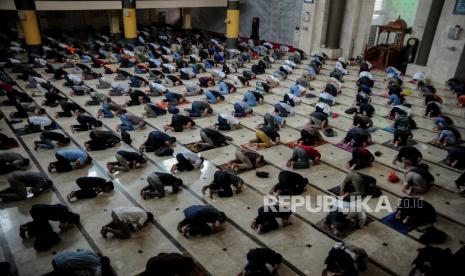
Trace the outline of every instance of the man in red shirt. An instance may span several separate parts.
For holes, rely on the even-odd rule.
[[[292,168],[295,169],[302,169],[309,168],[320,160],[321,156],[321,154],[317,150],[310,146],[303,145],[302,141],[301,143],[300,141],[299,145],[294,148],[293,153],[291,157],[287,162],[287,166]]]

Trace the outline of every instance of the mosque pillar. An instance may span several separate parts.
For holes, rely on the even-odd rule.
[[[183,29],[187,31],[192,29],[191,18],[191,9],[189,8],[182,8],[182,13],[183,25]]]
[[[239,35],[240,10],[239,9],[240,0],[228,0],[227,3],[227,18],[225,24],[226,22],[226,48],[231,49],[236,49],[237,47]]]
[[[157,13],[157,9],[153,8],[154,9],[149,9],[149,16],[150,24],[152,24],[158,21]]]
[[[326,39],[326,48],[333,49],[338,49],[340,46],[340,41],[343,19],[344,21],[344,13],[346,2],[346,0],[328,0],[329,8],[329,12],[327,24]]]
[[[35,4],[34,0],[15,0],[16,9],[18,10],[18,15],[20,22],[21,27],[28,50],[32,53],[42,53],[42,49],[41,36],[38,21]]]
[[[113,39],[119,40],[121,37],[120,24],[119,17],[119,13],[118,15],[117,11],[107,11],[107,14],[109,22],[110,32]]]
[[[424,29],[423,35],[420,42],[417,58],[415,63],[422,66],[426,66],[428,61],[429,56],[436,32],[437,27],[445,1],[443,0],[433,0],[431,6],[426,22]]]
[[[25,38],[21,23],[21,20],[18,20],[16,23],[17,34],[17,38],[21,41],[24,41]]]
[[[136,0],[122,0],[123,16],[124,33],[126,41],[132,43],[136,41],[137,37],[137,31],[136,10]]]

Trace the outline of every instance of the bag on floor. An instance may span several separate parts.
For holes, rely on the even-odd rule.
[[[169,105],[168,108],[168,113],[173,114],[177,114],[179,113],[179,109],[175,106],[173,105]]]
[[[264,171],[257,171],[256,174],[257,177],[262,178],[267,178],[269,177],[269,173]]]
[[[56,161],[58,162],[53,162],[53,164],[55,168],[57,173],[68,172],[73,170],[72,164],[68,162],[64,162]]]
[[[353,114],[357,112],[358,110],[357,108],[353,107],[350,108],[346,110],[345,111],[346,114]]]
[[[174,152],[173,148],[169,147],[163,147],[156,149],[154,152],[155,155],[160,157],[167,156],[172,156]]]
[[[49,232],[39,235],[34,242],[33,246],[35,250],[40,251],[47,251],[52,248],[55,244],[58,244],[61,240],[58,234],[57,233],[52,231],[53,232]]]
[[[420,236],[419,240],[424,244],[436,244],[443,243],[447,238],[447,234],[433,226],[431,226],[426,229],[424,233]]]
[[[126,144],[131,145],[132,141],[132,140],[129,133],[126,131],[122,130],[121,133],[121,138]]]
[[[337,134],[332,128],[328,128],[324,130],[323,133],[325,136],[330,137],[336,137],[337,135]]]
[[[400,180],[401,179],[397,176],[395,171],[393,171],[395,170],[391,171],[388,177],[388,181],[391,183],[398,183]]]

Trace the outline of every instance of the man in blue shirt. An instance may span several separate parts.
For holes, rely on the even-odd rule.
[[[90,250],[82,249],[77,249],[77,251],[67,251],[56,254],[53,258],[52,264],[55,272],[57,272],[61,275],[79,275],[83,274],[93,276],[98,276],[102,275],[102,261],[100,257]]]
[[[177,228],[179,232],[183,233],[184,236],[208,235],[212,233],[218,232],[223,230],[222,224],[226,221],[226,215],[214,207],[210,205],[194,205],[189,207],[184,210],[185,219],[179,223]],[[212,227],[208,226],[212,223]]]
[[[57,162],[51,162],[48,167],[49,172],[56,171],[57,173],[71,171],[73,168],[73,162],[74,164],[74,169],[78,169],[92,162],[92,158],[85,151],[78,149],[63,149],[57,151],[55,155]]]

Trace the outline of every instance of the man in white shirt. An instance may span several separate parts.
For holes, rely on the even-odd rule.
[[[74,85],[79,85],[82,81],[81,77],[77,76],[79,75],[73,74],[67,74],[67,77],[66,78],[69,83],[71,86]]]
[[[50,118],[44,114],[45,112],[45,110],[41,108],[34,111],[34,115],[27,118],[30,125],[39,126],[41,130],[43,130],[47,127],[49,127],[52,123],[52,122]]]
[[[173,165],[171,169],[171,173],[175,173],[178,171],[191,171],[198,168],[203,164],[204,160],[204,158],[199,156],[193,152],[187,151],[186,152],[178,153],[176,156],[178,163]]]
[[[128,93],[130,89],[129,84],[121,82],[112,82],[111,84],[112,90],[113,92]]]
[[[426,73],[424,72],[417,72],[413,74],[412,77],[413,81],[421,81],[425,79],[426,77]]]
[[[16,46],[12,46],[11,45],[10,50],[16,53],[18,53],[24,51],[24,49],[20,47]]]
[[[326,103],[322,102],[318,102],[315,107],[317,109],[322,110],[320,111],[324,113],[328,116],[332,115],[331,114],[331,107]]]
[[[293,61],[289,60],[285,60],[284,63],[284,64],[289,66],[293,68],[297,67],[296,66],[296,65]]]
[[[19,64],[22,62],[20,60],[12,58],[8,58],[9,63],[14,64]]]
[[[153,221],[153,214],[145,211],[139,207],[117,207],[112,210],[111,214],[112,218],[112,222],[102,227],[101,232],[102,236],[105,238],[107,237],[107,233],[112,233],[116,237],[122,239],[126,239],[130,237],[131,227],[133,230],[135,225],[138,230],[148,225],[149,222]]]
[[[373,77],[371,73],[367,71],[362,71],[364,72],[360,72],[359,77],[359,78],[366,77],[367,77],[371,80],[373,80]]]
[[[412,112],[410,108],[402,104],[399,105],[397,105],[393,106],[390,112],[390,116],[393,117],[393,115],[397,112],[402,113],[410,117]]]
[[[149,90],[146,91],[158,95],[164,95],[162,94],[168,91],[168,89],[163,85],[155,82],[151,82],[150,84],[149,82]]]
[[[181,68],[179,71],[181,75],[180,78],[186,80],[192,79],[196,77],[196,75],[193,70],[193,69],[189,67],[184,67],[186,68]]]
[[[191,54],[189,57],[190,61],[193,63],[197,63],[201,62],[201,59],[195,54]]]
[[[346,68],[346,63],[344,58],[340,57],[336,62],[335,64],[335,68],[342,72],[345,76],[346,75],[348,74],[348,70]]]
[[[173,65],[168,63],[164,63],[163,65],[162,63],[162,68],[167,68],[164,70],[168,70],[170,72],[168,73],[172,73],[176,72],[176,67]]]
[[[215,70],[217,69],[211,71],[212,77],[216,80],[214,81],[219,81],[224,79],[225,77],[226,79],[226,74],[223,72],[219,70]]]
[[[330,105],[330,106],[334,106],[336,101],[336,98],[332,95],[329,93],[325,91],[322,91],[320,94],[319,99],[320,97],[320,101],[324,102]]]
[[[215,124],[215,129],[222,130],[227,130],[236,129],[240,127],[240,123],[239,119],[228,114],[221,114],[219,115],[218,116],[218,122],[219,123]]]
[[[30,88],[37,88],[37,85],[41,83],[45,83],[48,82],[44,79],[39,77],[31,76],[29,76],[28,79],[29,84],[25,87]]]
[[[293,69],[289,66],[285,64],[281,66],[287,73],[287,74],[291,74],[293,71]]]
[[[271,87],[269,88],[274,88],[279,86],[280,85],[280,81],[274,76],[272,75],[268,75],[266,78],[266,80],[267,84]]]
[[[195,84],[186,83],[185,86],[186,90],[187,91],[183,92],[183,96],[192,96],[199,95],[203,93],[203,90],[199,85]]]
[[[125,49],[123,50],[124,54],[128,55],[130,57],[134,57],[135,55],[132,51]]]

